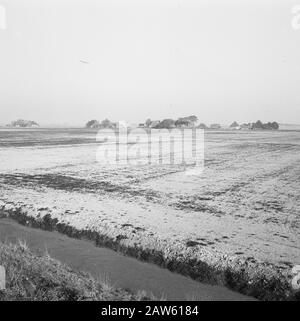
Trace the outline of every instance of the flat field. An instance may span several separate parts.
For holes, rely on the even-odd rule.
[[[1,129],[0,134],[0,210],[20,222],[48,229],[55,229],[73,236],[91,238],[99,245],[104,245],[131,256],[153,262],[201,281],[223,285],[261,299],[287,299],[295,296],[290,284],[292,266],[300,263],[300,131],[205,131],[205,155],[204,170],[201,175],[186,175],[183,166],[158,164],[117,166],[112,163],[100,162],[96,160],[97,150],[104,143],[96,139],[97,131],[80,129],[29,129],[23,130]]]

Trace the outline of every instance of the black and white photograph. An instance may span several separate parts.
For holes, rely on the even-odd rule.
[[[99,316],[135,317],[139,314],[165,316],[199,316],[202,301],[300,301],[300,0],[0,0],[0,301],[78,301],[96,301]],[[143,312],[133,306],[146,301],[150,304]],[[119,309],[117,301],[124,301]]]

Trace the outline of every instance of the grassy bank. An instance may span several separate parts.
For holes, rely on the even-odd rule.
[[[6,244],[0,243],[0,265],[4,266],[6,271],[6,289],[0,292],[0,300],[4,301],[17,300],[31,300],[46,301],[69,300],[67,301],[90,300],[105,301],[112,300],[142,300],[146,299],[142,293],[135,295],[121,289],[116,289],[110,285],[105,281],[96,280],[86,273],[74,271],[67,266],[52,258],[46,253],[40,254],[34,253],[28,248],[26,244],[20,242],[17,244]]]

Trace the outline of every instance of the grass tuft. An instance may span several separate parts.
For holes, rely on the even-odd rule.
[[[140,294],[136,295],[122,289],[117,289],[111,285],[107,277],[97,280],[87,273],[75,271],[66,265],[50,257],[49,253],[38,255],[30,250],[25,242],[21,241],[15,244],[6,244],[0,243],[0,265],[4,266],[6,273],[6,289],[0,292],[0,301],[28,300],[33,301],[56,301],[65,300],[69,301],[88,300],[97,300],[101,301],[114,300],[141,300]]]

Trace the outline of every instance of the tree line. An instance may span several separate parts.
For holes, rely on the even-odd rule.
[[[161,120],[151,120],[149,117],[144,123],[140,123],[137,127],[146,128],[162,129],[183,128],[191,128],[210,129],[214,129],[214,130],[222,128],[220,124],[212,124],[208,126],[204,123],[197,124],[198,120],[197,116],[192,115],[185,117],[181,117],[176,120],[169,118]],[[278,130],[280,125],[276,122],[272,122],[262,123],[259,119],[257,122],[251,123],[244,123],[239,125],[235,120],[230,126],[231,129],[237,129],[260,130]],[[119,123],[113,122],[108,119],[105,119],[100,122],[94,119],[87,122],[86,124],[86,128],[105,129],[111,129],[118,128]]]
[[[279,124],[276,122],[271,122],[263,123],[259,120],[253,123],[246,123],[239,125],[235,120],[230,126],[230,128],[236,129],[240,129],[259,130],[278,130],[279,128]]]
[[[139,127],[152,128],[160,129],[164,128],[169,129],[177,127],[195,127],[196,124],[198,120],[197,116],[193,115],[191,116],[183,117],[176,119],[178,120],[169,119],[165,119],[161,121],[155,120],[157,121],[153,121],[150,119],[146,119],[145,123],[139,124]],[[104,121],[98,122],[100,121],[93,119],[95,120],[91,120],[86,123],[86,128],[98,128],[96,129],[116,128],[118,125],[118,123],[113,122],[107,119],[102,120]]]
[[[9,124],[5,126],[10,127],[19,127],[23,128],[30,127],[37,127],[40,125],[36,122],[31,120],[27,120],[19,119],[14,121],[13,121]]]

